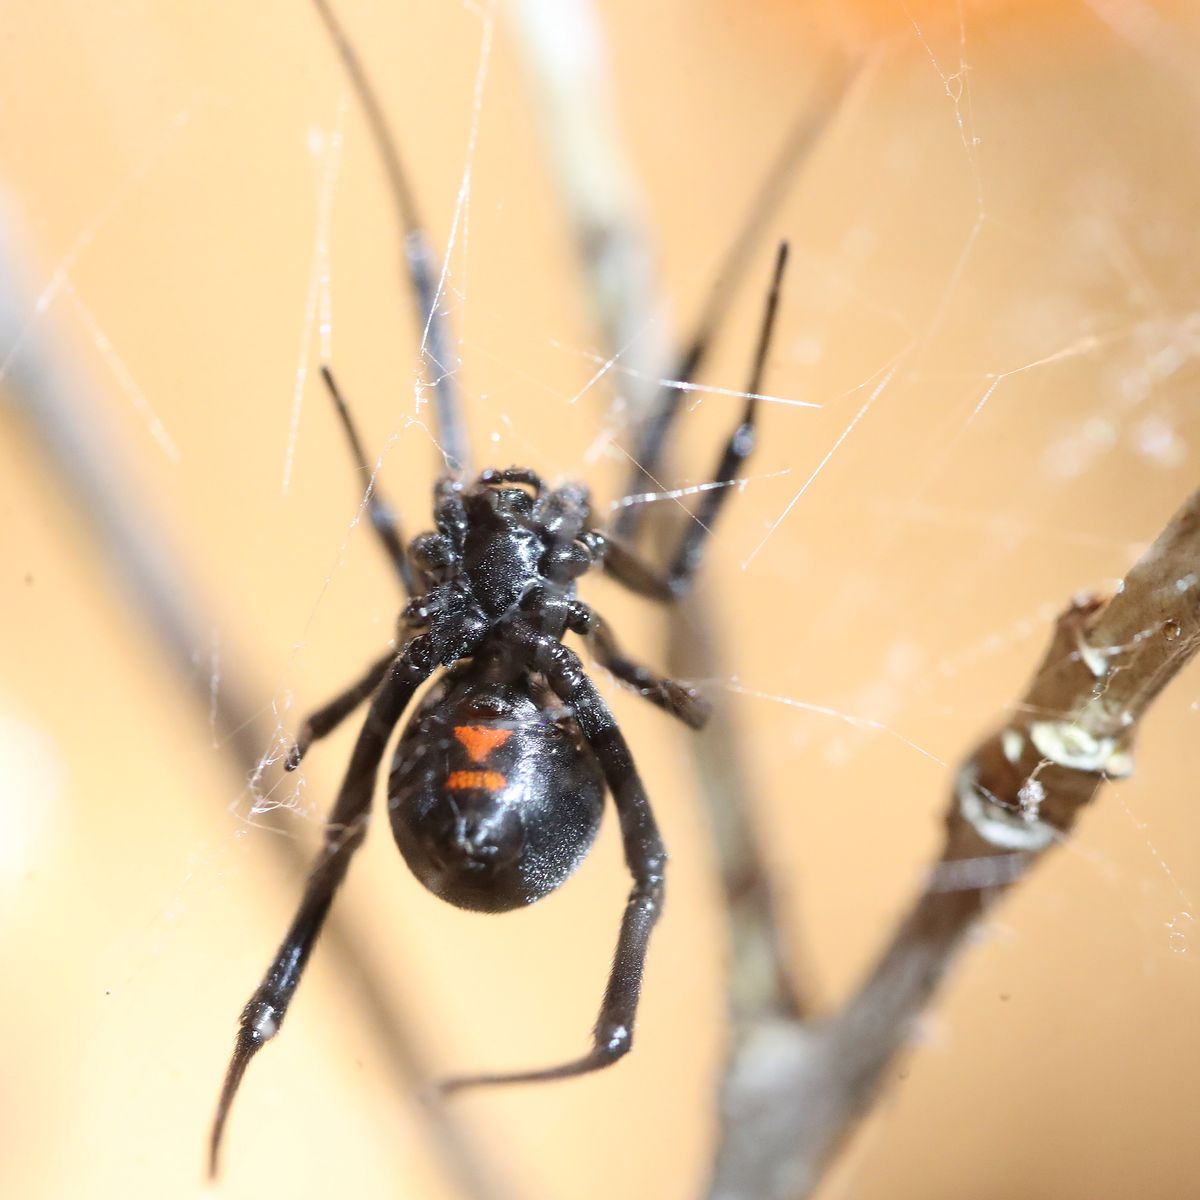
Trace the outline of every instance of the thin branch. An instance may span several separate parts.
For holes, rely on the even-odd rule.
[[[593,315],[609,354],[619,354],[628,372],[632,422],[639,423],[657,390],[657,380],[673,357],[668,310],[658,285],[656,266],[638,198],[639,189],[618,130],[602,30],[590,0],[508,0],[510,19],[533,89],[550,160],[583,263]]]
[[[650,425],[664,430],[676,413],[681,392],[657,383],[668,364],[678,364],[671,377],[690,381],[733,300],[753,250],[802,163],[837,112],[856,73],[854,64],[837,62],[818,83],[793,124],[729,246],[686,350],[680,351],[672,333],[637,195],[639,190],[621,143],[599,22],[588,0],[510,0],[509,11],[535,92],[549,154],[588,280],[593,311],[609,356],[620,355],[628,376],[642,382],[633,395],[632,423],[645,441]],[[717,697],[704,736],[689,742],[695,755],[732,923],[741,928],[766,927],[756,920],[770,904],[765,871],[746,817],[750,775],[729,705]],[[668,663],[673,674],[710,679],[725,673],[708,601],[699,588],[676,609],[670,625]],[[794,967],[789,975],[773,931],[749,952],[759,970],[774,981],[779,1002],[793,1016],[804,1007]],[[641,476],[641,458],[635,462],[628,486]]]
[[[63,356],[41,332],[42,312],[21,285],[18,226],[0,202],[0,360],[6,364],[0,395],[37,445],[50,472],[105,555],[132,608],[152,632],[154,640],[207,721],[211,717],[240,786],[259,772],[261,756],[275,738],[275,731],[263,723],[249,697],[267,694],[229,664],[246,662],[246,655],[228,651],[218,692],[196,667],[210,643],[211,622],[194,598],[202,595],[166,531],[153,520],[156,507],[134,492],[133,477],[99,417],[95,388],[69,369]],[[408,1030],[411,1024],[371,965],[364,945],[335,913],[323,934],[322,946],[363,1021],[369,1026],[399,1091],[426,1099],[423,1110],[430,1138],[449,1177],[469,1200],[499,1200],[504,1194],[491,1167],[483,1167],[461,1130],[429,1089],[430,1074]],[[303,878],[309,866],[306,847],[291,837],[264,837],[258,842],[276,855],[288,879]]]
[[[588,0],[509,0],[510,16],[536,95],[546,143],[588,280],[593,312],[609,356],[620,354],[629,375],[644,382],[631,396],[633,427],[644,428],[656,410],[669,423],[676,397],[656,382],[671,363],[682,362],[689,379],[731,300],[750,251],[819,131],[825,128],[854,72],[849,65],[830,71],[795,124],[729,250],[686,354],[681,354],[672,333],[640,207],[637,185],[621,144],[599,22]],[[730,704],[715,696],[712,715],[703,736],[688,740],[696,761],[732,927],[734,981],[754,980],[750,990],[757,1001],[768,995],[778,1016],[798,1017],[808,1010],[799,968],[787,964],[780,947],[764,863],[747,819],[751,774]],[[718,678],[727,673],[703,583],[674,611],[669,627],[668,666],[683,677]]]
[[[1059,618],[1048,648],[1025,693],[1003,725],[977,747],[958,771],[947,813],[944,847],[920,895],[857,992],[837,1015],[817,1027],[777,1017],[771,993],[765,989],[738,1023],[721,1096],[722,1136],[709,1200],[796,1200],[811,1193],[832,1156],[872,1101],[889,1064],[906,1044],[918,1018],[970,935],[1000,897],[1020,881],[1051,847],[1067,839],[1080,813],[1108,778],[1128,776],[1133,766],[1132,746],[1140,720],[1155,697],[1200,648],[1200,491],[1176,515],[1109,600],[1076,601]]]
[[[730,930],[729,1009],[735,1023],[746,1008],[787,1020],[803,1020],[812,1009],[809,962],[799,965],[785,953],[766,863],[750,819],[756,788],[735,713],[724,692],[707,697],[713,709],[707,725],[692,744],[702,796],[710,826]],[[717,625],[707,588],[701,581],[679,605],[669,627],[668,667],[671,674],[686,679],[718,679],[730,676],[720,640],[714,635]]]

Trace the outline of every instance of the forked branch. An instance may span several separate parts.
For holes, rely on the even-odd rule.
[[[1067,840],[1080,813],[1106,780],[1132,772],[1134,738],[1149,704],[1200,648],[1200,495],[1197,491],[1140,559],[1111,598],[1076,601],[1057,620],[1051,642],[1026,691],[1001,726],[974,749],[957,773],[947,811],[944,847],[921,892],[857,992],[836,1016],[816,1026],[779,1016],[775,995],[764,989],[755,1001],[742,986],[721,1103],[721,1136],[709,1200],[798,1200],[812,1191],[832,1156],[874,1097],[886,1069],[906,1043],[916,1022],[961,947],[998,899],[1021,880],[1050,847]],[[764,937],[764,930],[734,927],[734,940]]]

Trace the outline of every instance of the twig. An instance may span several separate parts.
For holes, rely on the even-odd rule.
[[[785,957],[768,870],[750,820],[756,790],[735,715],[724,694],[709,696],[712,712],[707,726],[693,742],[701,791],[710,825],[730,930],[730,961],[727,968],[730,1014],[735,1023],[746,1006],[757,1012],[769,1012],[779,1019],[802,1021],[811,1011],[809,963],[798,964]],[[678,607],[675,620],[669,625],[668,670],[680,678],[719,679],[731,675],[725,662],[707,589],[702,583]]]
[[[638,188],[617,128],[601,27],[590,0],[509,0],[508,11],[538,101],[533,105],[541,121],[551,163],[557,177],[563,206],[571,221],[585,271],[593,313],[609,355],[620,354],[629,382],[627,394],[634,426],[641,420],[657,389],[656,382],[672,358],[673,347],[666,304],[658,286],[654,258],[637,197]]]
[[[830,123],[856,73],[853,64],[840,63],[829,69],[796,119],[728,250],[685,353],[680,353],[670,328],[637,198],[637,186],[620,144],[599,24],[588,0],[510,0],[509,6],[528,72],[533,78],[548,148],[588,278],[593,310],[609,356],[620,355],[630,377],[644,382],[633,394],[632,424],[644,443],[651,425],[666,427],[677,412],[681,392],[656,384],[668,364],[680,364],[673,377],[691,378],[732,301],[754,245],[792,182],[797,168]],[[766,927],[756,920],[771,903],[763,864],[747,820],[748,771],[729,706],[717,698],[705,735],[690,742],[695,754],[732,923],[742,929]],[[669,637],[668,664],[673,674],[709,679],[723,674],[719,644],[704,593],[699,589],[677,608]],[[803,1008],[793,968],[790,986],[771,922],[771,933],[754,944],[735,940],[735,953],[748,954],[775,983],[777,1000],[794,1016]],[[641,476],[642,460],[638,455],[628,482],[631,488]],[[637,527],[632,508],[621,510],[630,533]]]
[[[229,652],[217,694],[194,665],[210,640],[210,624],[193,598],[201,594],[165,531],[153,521],[154,508],[134,492],[132,478],[96,413],[92,387],[76,378],[40,330],[41,313],[22,287],[17,250],[20,240],[16,222],[0,203],[0,360],[7,364],[0,391],[38,445],[47,466],[103,551],[131,604],[147,623],[160,650],[175,669],[178,681],[198,703],[206,721],[211,716],[241,784],[259,772],[261,756],[276,734],[261,721],[248,697],[265,693],[227,664],[247,661],[244,655]],[[469,1200],[499,1200],[503,1193],[491,1168],[484,1168],[455,1122],[436,1098],[429,1097],[429,1074],[407,1030],[411,1025],[369,963],[365,946],[335,913],[328,925],[321,944],[361,1016],[369,1025],[399,1089],[414,1096],[428,1097],[423,1110],[430,1137],[448,1174]],[[306,847],[289,836],[259,839],[277,855],[288,878],[303,877],[308,867]]]
[[[632,426],[644,428],[655,410],[673,414],[678,394],[655,385],[663,370],[680,359],[657,282],[650,239],[643,226],[632,173],[620,145],[598,23],[587,0],[509,0],[513,22],[537,95],[549,152],[589,282],[593,311],[609,356],[620,354],[631,375],[648,382],[632,396]],[[689,741],[696,758],[732,929],[732,979],[739,988],[751,981],[749,1003],[768,1003],[778,1018],[798,1019],[808,1010],[798,970],[782,956],[764,862],[748,820],[749,772],[731,708],[718,696],[705,734]],[[790,132],[785,147],[725,259],[718,290],[709,299],[692,342],[704,344],[729,302],[752,239],[758,236],[791,179],[792,170],[826,122],[853,73],[848,66],[822,82],[818,94]],[[709,604],[702,585],[678,607],[669,628],[668,669],[685,677],[712,678],[726,674]]]
[[[810,1193],[835,1151],[873,1099],[879,1083],[965,941],[1003,893],[1020,881],[1048,849],[1068,838],[1078,816],[1105,780],[1132,772],[1132,744],[1141,718],[1154,698],[1200,648],[1200,491],[1173,519],[1110,600],[1075,601],[1059,618],[1049,648],[1012,716],[974,750],[958,772],[946,818],[945,845],[918,899],[854,997],[830,1020],[816,1027],[777,1017],[768,989],[744,1012],[735,1032],[721,1103],[722,1138],[709,1200],[796,1200]]]

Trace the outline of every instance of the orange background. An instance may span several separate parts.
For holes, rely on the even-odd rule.
[[[919,881],[936,843],[952,765],[1024,684],[1053,615],[1073,592],[1112,584],[1198,481],[1200,38],[1193,13],[1145,4],[855,6],[611,0],[601,6],[623,131],[678,322],[698,310],[718,257],[802,97],[838,45],[868,52],[868,73],[768,232],[751,281],[765,279],[770,242],[787,235],[795,251],[767,390],[822,409],[767,405],[751,481],[729,507],[706,570],[720,608],[735,707],[756,777],[747,804],[770,846],[796,953],[826,1004],[850,987]],[[312,147],[345,119],[329,236],[334,362],[411,527],[429,510],[430,439],[411,416],[414,350],[388,198],[342,75],[308,5],[88,4],[7,4],[1,17],[0,184],[26,267],[20,303],[85,384],[85,403],[118,445],[122,473],[184,550],[213,639],[196,664],[252,680],[254,704],[291,730],[387,643],[397,606],[394,584],[355,517],[355,484],[313,369],[313,336],[288,492],[282,486],[323,174]],[[0,946],[0,1188],[6,1196],[179,1196],[201,1192],[202,1143],[238,1015],[297,901],[204,719],[151,644],[32,444],[6,414],[0,476]],[[1000,910],[925,1022],[921,1042],[828,1180],[822,1197],[1173,1197],[1195,1190],[1200,1064],[1199,678],[1194,667],[1166,693],[1145,725],[1136,777],[1106,790],[1071,842]],[[635,1055],[601,1078],[462,1098],[461,1119],[517,1197],[693,1197],[705,1174],[721,1040],[723,931],[686,731],[610,685],[673,853],[670,904],[652,949]],[[451,265],[451,305],[476,443],[492,459],[615,488],[628,439],[598,388],[573,405],[599,350],[504,8],[498,8],[483,90],[468,212]],[[337,903],[440,1070],[532,1065],[579,1050],[594,1014],[626,883],[612,820],[576,881],[531,911],[489,919],[442,906],[406,874],[380,822]],[[282,1036],[254,1063],[231,1123],[222,1196],[451,1196],[413,1104],[387,1075],[350,994],[318,950]],[[466,159],[486,3],[340,4],[393,117],[436,242],[446,245]],[[349,749],[350,730],[313,752],[285,829],[311,845]],[[663,619],[604,584],[585,587],[640,657],[663,661]],[[690,416],[674,485],[701,480],[736,402],[710,397]],[[741,388],[761,294],[757,281],[744,291],[707,380]],[[845,438],[750,564],[751,552],[844,433]],[[136,396],[154,410],[178,455],[166,454]],[[847,434],[877,382],[892,379]]]

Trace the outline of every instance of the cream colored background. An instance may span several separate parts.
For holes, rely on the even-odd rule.
[[[883,723],[895,736],[766,699],[736,699],[758,781],[746,802],[769,840],[796,941],[828,1002],[850,985],[914,887],[935,844],[949,767],[1013,696],[1041,650],[1047,619],[1072,593],[1117,579],[1199,476],[1200,102],[1195,11],[1102,0],[1080,6],[862,6],[612,0],[601,5],[625,132],[678,318],[694,312],[759,173],[832,45],[873,52],[872,72],[769,232],[796,249],[768,390],[824,404],[821,412],[769,405],[751,483],[730,507],[709,563],[739,687]],[[38,324],[94,383],[91,402],[119,441],[130,479],[186,551],[226,669],[251,678],[287,727],[352,676],[391,634],[396,590],[355,517],[354,484],[324,398],[309,378],[288,495],[281,486],[318,209],[313,130],[333,130],[347,89],[311,11],[299,0],[201,6],[53,1],[0,12],[0,176],[29,261],[28,305],[61,266],[70,277]],[[296,902],[203,719],[162,664],[31,447],[5,417],[0,478],[0,780],[0,1188],[6,1196],[180,1196],[201,1192],[202,1143],[236,1018]],[[929,1017],[925,1038],[829,1181],[825,1197],[1170,1197],[1195,1194],[1200,1060],[1199,677],[1192,668],[1146,722],[1137,778],[1107,790],[1073,842],[1003,908]],[[461,1115],[521,1198],[692,1197],[712,1139],[709,1095],[720,1051],[722,931],[685,734],[633,697],[614,695],[674,854],[669,909],[653,945],[635,1055],[611,1074],[559,1086],[463,1098]],[[592,373],[596,340],[502,9],[480,104],[469,213],[452,265],[453,308],[477,445],[559,477],[584,472],[612,492],[617,457],[584,463],[604,424],[604,396],[568,403]],[[571,886],[530,912],[490,920],[441,906],[408,877],[380,823],[338,903],[445,1070],[538,1063],[579,1049],[592,1020],[626,883],[612,824]],[[409,1101],[380,1070],[355,1004],[318,951],[283,1034],[254,1064],[232,1121],[222,1196],[449,1196]],[[330,236],[334,361],[411,525],[427,511],[432,462],[426,432],[409,425],[413,347],[390,207],[354,107],[349,108]],[[465,164],[484,5],[342,0],[344,17],[378,80],[437,242],[445,245]],[[348,751],[348,733],[313,752],[290,831],[311,843]],[[619,621],[631,650],[661,660],[660,620],[599,582],[587,595]],[[679,483],[701,478],[733,409],[712,398],[689,421]],[[741,387],[761,289],[745,292],[709,381]],[[740,565],[833,446],[890,364],[897,373],[746,570]],[[167,460],[89,323],[102,331],[180,451]]]

